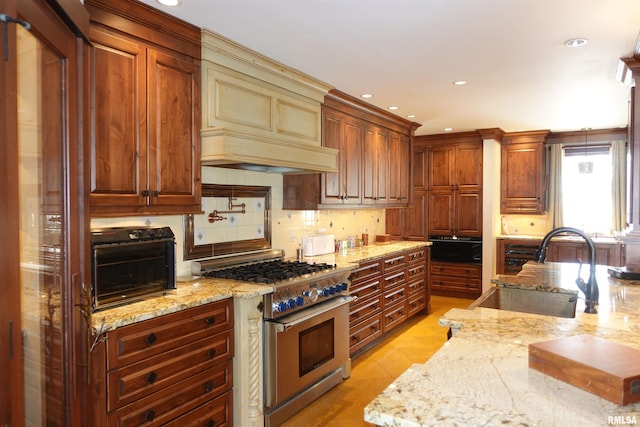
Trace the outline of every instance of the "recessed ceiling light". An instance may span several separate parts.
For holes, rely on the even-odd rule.
[[[565,44],[568,47],[577,47],[582,46],[588,43],[588,39],[584,38],[574,38],[566,41]]]
[[[156,2],[162,5],[172,7],[180,5],[181,1],[179,0],[156,0]]]
[[[454,81],[453,84],[456,85],[460,86],[462,85],[466,85],[468,82],[465,80],[457,80],[459,81]]]
[[[373,96],[374,95],[369,93],[365,93],[360,96],[363,98],[372,98]]]
[[[398,107],[396,106],[389,106],[388,109],[391,110],[398,110]]]
[[[449,127],[445,128],[444,127],[444,131],[448,132],[453,130],[453,128]]]
[[[408,118],[414,118],[417,116],[414,114],[410,114],[405,116]]]

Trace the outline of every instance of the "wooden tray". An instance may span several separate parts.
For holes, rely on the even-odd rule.
[[[529,367],[620,405],[625,405],[640,402],[640,350],[611,342],[605,339],[589,335],[577,335],[544,342],[529,344]]]

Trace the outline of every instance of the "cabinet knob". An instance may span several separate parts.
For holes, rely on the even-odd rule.
[[[142,196],[144,197],[148,197],[150,193],[149,194],[149,190],[143,190],[141,193]]]
[[[206,324],[209,326],[211,326],[215,324],[216,322],[215,316],[214,318],[213,316],[205,319]]]
[[[215,421],[211,419],[210,419],[205,423],[205,427],[215,427]]]
[[[205,390],[206,392],[210,392],[214,390],[215,386],[215,382],[213,381],[208,381],[205,385]]]
[[[146,380],[149,384],[154,384],[157,379],[158,375],[154,372],[152,371],[147,375]]]
[[[216,349],[210,349],[208,352],[208,357],[211,359],[215,358],[215,357],[217,353]]]
[[[152,422],[154,419],[156,415],[156,412],[152,410],[148,410],[144,418],[146,422]]]
[[[146,344],[150,347],[157,341],[157,336],[152,332],[145,340]]]

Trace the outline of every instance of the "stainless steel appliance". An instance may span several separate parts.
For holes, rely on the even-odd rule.
[[[481,237],[456,236],[446,236],[432,235],[429,240],[432,242],[431,251],[431,260],[438,262],[466,263],[471,264],[482,264],[482,241]]]
[[[248,255],[194,263],[194,273],[208,277],[226,278],[261,283],[273,287],[274,292],[266,295],[263,302],[264,330],[265,426],[278,426],[296,412],[350,375],[351,365],[348,342],[348,303],[355,298],[348,295],[348,279],[351,269],[338,267],[332,264],[283,261],[283,251],[270,250]]]
[[[132,302],[176,288],[176,276],[175,237],[170,227],[150,228],[129,228],[120,227],[114,228],[96,229],[91,231],[93,305],[96,310]]]

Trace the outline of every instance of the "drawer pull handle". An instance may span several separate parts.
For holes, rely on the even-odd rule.
[[[211,326],[215,324],[216,322],[216,321],[215,317],[208,317],[205,321],[208,326]]]
[[[157,340],[157,336],[152,332],[145,340],[146,344],[150,347],[154,346],[153,345]]]
[[[213,381],[208,381],[205,385],[205,390],[206,392],[210,392],[214,390],[215,386],[215,382]]]
[[[215,421],[211,419],[210,419],[206,422],[205,427],[215,427]]]
[[[149,373],[146,379],[146,381],[150,384],[154,384],[157,379],[158,375],[154,372],[153,371]]]
[[[216,349],[210,349],[208,353],[208,357],[211,359],[215,358],[217,352]]]
[[[144,418],[146,422],[152,422],[156,415],[156,412],[152,410],[148,410]]]

